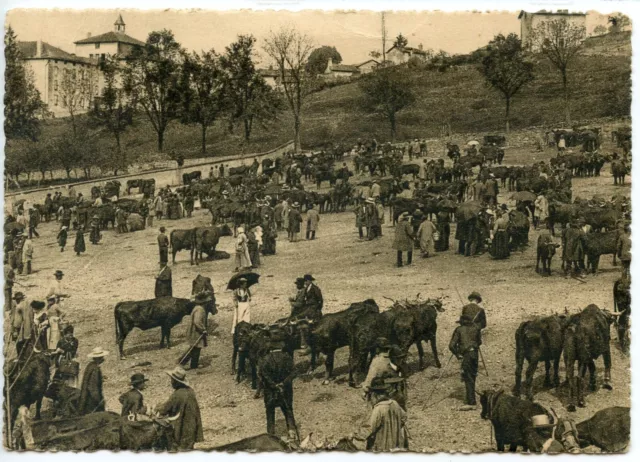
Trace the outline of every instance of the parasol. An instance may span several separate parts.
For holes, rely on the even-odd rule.
[[[479,141],[475,140],[470,140],[472,141],[467,142],[467,146],[477,146],[481,144]]]
[[[456,221],[465,221],[470,219],[476,217],[479,212],[484,208],[480,202],[476,201],[469,201],[458,205],[455,216],[456,216]]]
[[[229,281],[227,286],[227,290],[233,290],[239,287],[239,279],[243,278],[247,280],[247,287],[250,287],[255,284],[259,282],[260,275],[256,273],[252,272],[240,272],[231,277]]]
[[[518,201],[529,202],[531,202],[535,201],[537,196],[533,193],[529,191],[521,191],[514,193],[511,197],[511,199]]]

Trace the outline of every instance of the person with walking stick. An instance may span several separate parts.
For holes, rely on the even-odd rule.
[[[465,385],[466,392],[465,397],[465,405],[458,410],[464,411],[476,409],[475,383],[478,372],[479,349],[482,342],[480,329],[475,323],[473,319],[463,315],[458,322],[460,325],[454,331],[449,346],[450,351],[461,361],[461,378]]]
[[[194,370],[198,368],[201,349],[207,346],[207,337],[208,333],[207,326],[207,312],[206,307],[212,300],[210,294],[203,292],[196,295],[195,300],[196,305],[191,314],[190,323],[188,331],[188,338],[191,346],[179,362],[182,367],[190,360],[190,369]]]

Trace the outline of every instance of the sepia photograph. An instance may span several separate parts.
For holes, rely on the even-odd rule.
[[[77,9],[12,8],[4,11],[4,241],[2,447],[8,452],[92,452],[96,451],[347,452],[612,454],[630,451],[631,375],[632,18],[624,2],[600,2],[598,11],[573,4],[531,3],[527,9],[441,11],[428,2],[419,10],[367,10],[363,4],[318,10],[265,4],[260,10],[183,9],[92,8],[94,1]]]

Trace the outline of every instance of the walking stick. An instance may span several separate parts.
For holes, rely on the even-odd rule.
[[[192,351],[204,336],[206,334],[203,332],[196,341],[187,351],[183,357],[182,357],[178,363],[178,364],[182,364],[189,356]]]
[[[478,348],[478,349],[483,366],[485,370],[486,376],[489,377],[489,375],[485,362],[482,351],[479,345]]]
[[[454,356],[454,354],[452,353],[444,368],[442,368],[439,376],[435,383],[433,388],[426,401],[427,404],[422,408],[425,410],[429,408],[428,404],[440,381],[441,380],[445,370],[446,370],[451,361]]]

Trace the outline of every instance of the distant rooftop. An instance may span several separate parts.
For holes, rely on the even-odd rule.
[[[42,48],[40,56],[37,56],[37,47],[38,49],[37,41],[17,41],[18,47],[24,59],[57,59],[72,62],[76,62],[90,64],[94,62],[88,58],[80,57],[74,54],[68,53],[46,42],[42,42]]]
[[[332,72],[333,71],[344,72],[351,72],[356,73],[360,72],[357,66],[353,65],[335,64],[334,63],[331,67]]]
[[[145,43],[126,34],[112,31],[99,35],[90,37],[74,42],[76,44],[108,43],[117,43],[115,42],[123,43],[140,46],[144,46]]]
[[[566,10],[561,9],[554,12],[544,10],[540,10],[537,12],[533,13],[522,10],[519,14],[518,19],[520,19],[526,14],[546,16],[586,16],[586,13],[576,12],[570,12]]]

